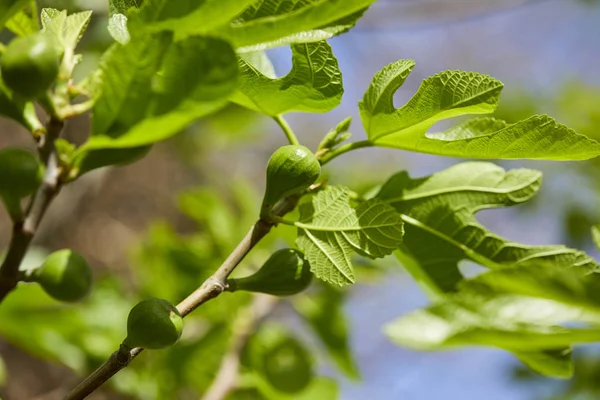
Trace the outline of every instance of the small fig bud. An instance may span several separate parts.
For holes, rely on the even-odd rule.
[[[279,296],[284,296],[293,295],[301,292],[307,288],[312,280],[312,275],[308,261],[304,259],[303,255],[300,251],[293,249],[283,249],[273,253],[270,257],[256,273],[247,277],[228,280],[229,291],[243,290],[247,291],[264,293]]]
[[[85,259],[77,253],[69,249],[64,249],[55,252],[48,256],[42,265],[38,268],[32,271],[29,280],[35,282],[39,283],[46,293],[57,300],[67,302],[75,302],[81,300],[89,293],[93,281],[91,268]]]
[[[31,99],[41,96],[50,87],[57,77],[59,71],[60,53],[58,45],[51,35],[44,33],[39,33],[17,38],[12,40],[6,48],[1,61],[0,70],[6,86],[16,93],[26,98]]]
[[[268,162],[267,171],[266,188],[262,206],[261,217],[268,217],[271,210],[274,205],[283,198],[292,194],[298,193],[308,188],[318,179],[321,169],[320,164],[317,158],[309,149],[304,146],[298,145],[289,145],[278,148],[273,154]]]
[[[159,349],[171,346],[176,343],[182,334],[183,326],[183,319],[176,307],[167,300],[156,298],[151,298],[142,301],[132,308],[127,319],[127,336],[123,343],[131,348],[140,347],[151,349]]]

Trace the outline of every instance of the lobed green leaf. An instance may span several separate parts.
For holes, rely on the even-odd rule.
[[[291,46],[292,52],[292,69],[287,75],[281,78],[276,78],[269,60],[264,54],[259,52],[242,54],[239,59],[241,75],[239,87],[232,97],[232,101],[245,107],[270,116],[276,116],[287,112],[298,111],[323,113],[331,110],[340,104],[343,92],[342,77],[337,61],[330,47],[326,41],[314,43],[295,44]]]
[[[174,32],[176,37],[182,38],[194,35],[209,34],[217,28],[229,23],[249,6],[256,2],[256,0],[212,0],[180,1],[177,7],[173,7],[169,0],[151,0],[145,5],[132,21],[132,31],[137,34],[166,30]]]
[[[423,81],[416,94],[402,108],[394,108],[393,95],[402,85],[414,67],[413,60],[400,60],[387,66],[376,74],[363,99],[359,104],[360,114],[370,142],[374,145],[453,157],[478,158],[573,160],[588,159],[600,155],[600,143],[580,134],[544,115],[536,115],[513,124],[492,118],[480,118],[468,121],[441,133],[428,133],[429,129],[436,123],[442,120],[468,114],[486,114],[495,111],[504,84],[489,76],[472,72],[446,71],[435,75]]]
[[[25,36],[36,33],[40,30],[37,14],[37,6],[35,0],[30,0],[28,7],[21,9],[18,13],[14,15],[6,22],[5,27],[18,36]]]
[[[542,374],[564,378],[570,377],[573,373],[570,346],[575,343],[596,341],[600,330],[600,275],[596,273],[591,274],[585,269],[558,265],[554,266],[530,264],[488,272],[460,284],[458,292],[445,297],[444,301],[401,318],[388,326],[387,333],[395,342],[412,347],[432,349],[468,345],[486,345],[499,347],[511,351],[525,364]]]
[[[302,43],[322,41],[344,32],[351,28],[375,0],[259,0],[245,10],[236,20],[218,29],[216,33],[229,39],[241,52],[261,50],[293,43]]]
[[[126,14],[133,9],[139,9],[143,4],[145,0],[109,0],[109,11],[110,15],[118,13],[127,15]]]
[[[100,94],[94,106],[92,134],[88,142],[80,149],[80,153],[92,150],[112,148],[130,148],[144,146],[166,139],[184,128],[196,119],[215,111],[225,105],[228,97],[235,87],[238,68],[235,54],[228,43],[218,39],[203,37],[194,37],[178,42],[172,42],[170,33],[137,37],[124,46],[116,45],[108,51],[102,62],[99,88]]]
[[[490,288],[483,285],[478,289],[450,296],[443,302],[411,313],[392,322],[386,326],[385,331],[388,337],[397,344],[423,350],[437,350],[472,345],[498,347],[512,352],[527,365],[539,372],[548,375],[563,378],[570,377],[573,369],[570,359],[570,345],[576,343],[596,342],[600,331],[598,327],[571,328],[559,325],[566,322],[576,322],[582,320],[582,312],[575,307],[567,306],[551,300],[539,299],[511,294],[490,292]]]
[[[403,107],[396,109],[393,104],[393,95],[404,82],[414,66],[413,60],[401,60],[385,68],[376,75],[359,106],[362,120],[370,140],[381,143],[391,143],[395,141],[404,141],[414,136],[419,137],[437,122],[447,118],[468,114],[490,113],[496,108],[503,85],[502,83],[489,76],[472,72],[446,71],[435,75],[424,80],[417,92]]]
[[[300,205],[300,221],[295,223],[298,228],[297,244],[310,262],[312,272],[319,278],[327,282],[339,285],[354,283],[354,275],[351,259],[353,250],[369,258],[380,258],[390,254],[400,245],[403,235],[402,222],[399,215],[389,206],[376,199],[362,203],[356,208],[352,208],[349,203],[349,192],[346,188],[336,187],[329,187]]]
[[[48,8],[44,8],[41,13],[42,31],[52,34],[64,48],[73,51],[81,38],[90,21],[92,12],[90,11],[81,12],[68,15],[66,10],[59,11],[55,9]]]
[[[476,221],[474,214],[483,209],[516,205],[530,199],[539,189],[541,182],[541,172],[521,168],[507,172],[494,164],[483,162],[465,162],[424,178],[412,179],[404,172],[395,175],[384,184],[377,196],[381,201],[391,205],[402,215],[406,232],[404,242],[396,255],[408,269],[431,289],[439,293],[454,291],[463,277],[457,265],[462,260],[471,260],[483,266],[494,269],[520,265],[581,266],[596,268],[598,263],[582,252],[561,246],[531,246],[512,242],[490,232]]]

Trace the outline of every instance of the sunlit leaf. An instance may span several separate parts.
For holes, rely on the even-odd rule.
[[[7,22],[15,15],[19,13],[22,10],[29,4],[30,0],[4,0],[0,2],[0,30],[4,27]]]
[[[234,52],[228,44],[218,39],[195,37],[173,43],[168,34],[137,38],[122,46],[117,45],[108,51],[101,65],[100,95],[93,109],[94,116],[91,139],[79,150],[83,152],[94,149],[139,147],[163,140],[177,133],[195,120],[224,106],[231,91],[235,88],[238,69]]]
[[[316,43],[296,44],[291,46],[292,52],[292,70],[285,76],[279,79],[272,76],[272,67],[265,55],[259,52],[255,53],[242,54],[239,60],[241,72],[240,77],[240,85],[232,100],[240,105],[267,115],[272,116],[294,111],[315,112],[327,112],[339,105],[343,94],[342,75],[338,67],[338,63],[329,45],[325,41]]]
[[[21,10],[6,22],[6,28],[8,29],[18,36],[24,36],[38,32],[40,30],[37,13],[36,1],[29,1],[29,7]]]
[[[361,117],[370,142],[375,146],[388,147],[452,157],[477,158],[573,160],[583,160],[600,155],[600,143],[580,134],[544,115],[536,115],[513,124],[492,118],[480,118],[468,121],[440,133],[427,132],[436,123],[446,119],[469,114],[487,114],[494,111],[498,103],[503,84],[489,76],[472,72],[446,71],[425,79],[415,95],[402,107],[396,108],[393,103],[393,95],[402,85],[414,67],[413,60],[400,60],[387,66],[377,73],[359,105]]]
[[[394,139],[402,141],[421,136],[438,121],[448,118],[468,114],[492,113],[497,105],[503,84],[489,76],[472,72],[446,71],[435,75],[424,80],[417,92],[403,107],[396,109],[393,104],[393,95],[404,82],[414,66],[414,62],[410,60],[399,60],[376,74],[360,105],[361,117],[370,140],[380,143],[390,142]]]
[[[48,32],[54,36],[61,43],[64,48],[73,50],[81,38],[90,21],[92,13],[91,11],[80,12],[68,15],[66,10],[59,11],[55,9],[48,8],[44,8],[41,13],[42,31]]]
[[[454,290],[463,277],[458,268],[459,261],[467,259],[489,268],[497,268],[521,265],[582,266],[595,267],[597,263],[583,252],[560,246],[531,246],[509,241],[490,232],[476,221],[474,215],[477,211],[490,208],[512,206],[528,200],[537,192],[541,183],[541,173],[533,170],[517,169],[506,172],[500,167],[487,162],[469,162],[456,165],[438,173],[423,178],[413,179],[405,172],[394,175],[381,189],[377,197],[382,201],[393,206],[402,216],[406,232],[404,241],[398,255],[407,269],[424,281],[428,287],[443,293]]]
[[[331,187],[321,191],[310,200],[300,205],[300,221],[294,224],[298,227],[297,243],[310,263],[312,272],[319,278],[327,282],[342,285],[355,282],[351,258],[353,252],[372,258],[379,258],[392,253],[401,244],[403,233],[402,223],[398,214],[389,206],[376,199],[361,204],[356,208],[352,208],[349,203],[349,193],[347,189],[339,187]]]
[[[244,11],[239,18],[232,23],[221,28],[216,32],[228,39],[241,51],[253,51],[295,43],[318,42],[344,32],[351,28],[375,0],[260,0]]]

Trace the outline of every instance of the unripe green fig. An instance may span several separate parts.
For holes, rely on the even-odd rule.
[[[67,302],[75,302],[84,298],[90,291],[93,282],[92,271],[86,260],[79,254],[69,249],[64,249],[55,252],[48,256],[42,265],[38,268],[32,271],[28,280],[39,283],[46,293],[57,300]]]
[[[45,33],[38,33],[31,35],[17,38],[12,40],[6,48],[1,60],[0,70],[5,85],[15,93],[29,99],[40,97],[52,84],[56,80],[59,70],[60,54],[58,45],[53,37]]]
[[[296,393],[302,391],[309,384],[312,377],[312,371],[310,358],[305,348],[296,340],[292,338],[289,338],[273,345],[265,355],[264,360],[264,374],[270,384],[278,390],[287,393]]]
[[[20,218],[21,213],[20,199],[33,193],[39,186],[43,178],[44,169],[35,156],[30,152],[24,149],[16,148],[5,148],[0,151],[0,195],[10,215],[14,218]]]
[[[306,347],[285,329],[276,325],[268,325],[261,328],[251,339],[243,357],[243,361],[264,377],[272,387],[283,393],[291,394],[300,392],[308,386],[314,375],[312,358]]]
[[[15,98],[11,92],[5,87],[0,74],[0,115],[11,119],[18,122],[30,131],[38,133],[43,130],[43,126],[37,117],[33,103],[20,98],[21,99]]]
[[[311,283],[313,274],[311,273],[309,263],[304,259],[303,255],[300,251],[293,249],[283,249],[273,253],[270,257],[256,273],[247,277],[236,279],[228,279],[228,290],[231,291],[241,290],[264,293],[279,296],[284,296],[293,295],[301,292],[307,288]]]
[[[151,298],[142,301],[132,308],[127,319],[127,336],[123,343],[131,348],[140,347],[150,349],[159,349],[171,346],[176,343],[182,334],[183,326],[183,319],[176,307],[167,300],[156,298]]]
[[[317,158],[309,149],[304,146],[298,145],[286,145],[276,150],[271,157],[268,163],[267,170],[266,188],[263,200],[261,214],[262,218],[268,216],[273,206],[279,201],[285,197],[302,191],[308,188],[317,180],[320,175],[321,169],[320,164]]]

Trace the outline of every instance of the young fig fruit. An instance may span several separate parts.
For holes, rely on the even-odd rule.
[[[18,220],[22,218],[21,199],[33,193],[39,186],[43,178],[44,169],[35,156],[30,152],[24,149],[16,148],[5,148],[0,151],[0,197],[4,203],[7,210],[13,220]]]
[[[303,255],[300,251],[293,249],[283,249],[273,253],[270,257],[257,272],[252,275],[243,278],[235,279],[232,278],[228,279],[228,290],[231,291],[241,290],[264,293],[279,296],[287,296],[299,293],[306,289],[312,281],[312,275],[308,261],[304,259]]]
[[[0,115],[13,120],[21,124],[31,132],[39,133],[44,129],[36,114],[35,108],[33,102],[27,101],[21,98],[15,98],[14,94],[8,90],[4,84],[0,74]]]
[[[156,298],[151,298],[142,301],[132,308],[127,319],[127,336],[123,344],[132,348],[139,347],[150,349],[159,349],[169,347],[176,343],[182,334],[183,326],[183,319],[176,307],[167,300]]]
[[[48,294],[56,300],[67,302],[75,302],[83,299],[90,292],[93,280],[91,268],[85,259],[79,254],[69,249],[64,249],[55,252],[48,256],[40,267],[31,271],[28,281],[37,282],[44,290]]]
[[[313,359],[304,345],[293,335],[285,329],[277,325],[264,325],[251,338],[243,355],[245,363],[252,367],[256,372],[263,376],[270,385],[278,391],[289,395],[293,395],[304,390],[310,383],[314,375]]]
[[[261,217],[269,217],[271,210],[276,203],[285,197],[302,191],[308,188],[319,178],[321,170],[320,164],[317,158],[309,149],[304,146],[298,145],[286,145],[276,150],[271,157],[268,163],[266,175],[266,187],[261,210]]]
[[[50,35],[43,32],[13,39],[8,45],[1,59],[0,69],[5,85],[15,93],[27,99],[34,99],[44,94],[56,79],[59,71],[60,53],[56,40]]]
[[[19,198],[25,197],[33,193],[38,187],[42,181],[44,169],[34,154],[27,150],[19,148],[5,148],[0,150],[0,193],[9,195]]]

